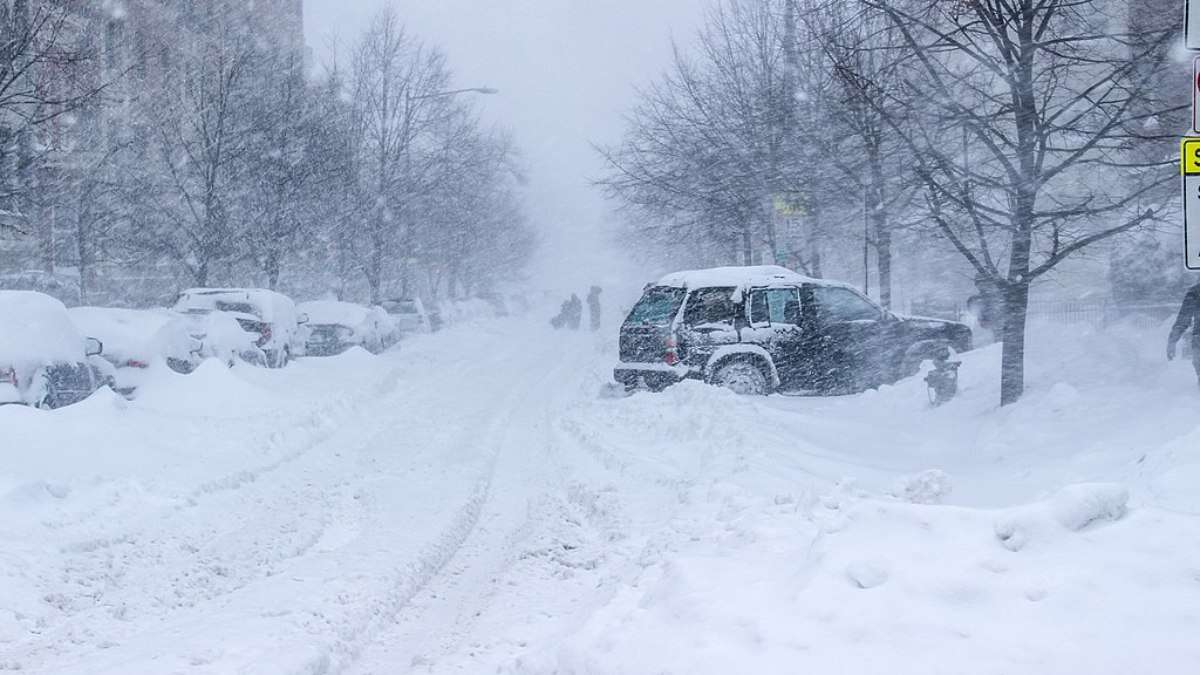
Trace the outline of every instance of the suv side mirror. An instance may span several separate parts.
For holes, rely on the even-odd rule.
[[[85,355],[89,357],[102,355],[103,351],[103,343],[99,340],[89,336],[85,341]]]

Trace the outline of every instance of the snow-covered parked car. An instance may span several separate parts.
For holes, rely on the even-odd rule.
[[[182,315],[163,309],[142,310],[94,307],[78,307],[67,310],[71,319],[82,332],[100,340],[104,346],[103,356],[116,369],[116,388],[118,392],[128,396],[140,386],[147,370],[161,363],[175,371],[184,374],[190,373],[203,359],[203,342],[191,335],[190,325]]]
[[[295,303],[285,295],[265,289],[232,289],[198,288],[182,292],[174,306],[175,311],[196,317],[218,312],[233,317],[244,331],[257,336],[254,346],[262,352],[267,367],[278,368],[285,366],[293,357],[304,354],[306,331],[301,328],[308,318],[297,312]],[[244,360],[251,361],[242,354]]]
[[[424,304],[420,298],[399,298],[384,301],[380,304],[386,312],[394,318],[399,329],[403,333],[428,333],[433,329],[429,314]]]
[[[261,338],[260,334],[246,331],[235,315],[219,311],[197,309],[180,313],[191,337],[201,344],[199,355],[201,359],[216,359],[231,367],[238,360],[257,366],[266,366],[267,357],[257,343]],[[243,319],[253,317],[246,315]]]
[[[52,297],[33,291],[0,291],[0,404],[22,404],[45,408],[58,408],[82,401],[100,388],[114,385],[114,368],[99,356],[104,348],[99,339],[82,336],[72,321],[65,306]]]
[[[339,354],[354,346],[359,346],[373,353],[378,353],[395,344],[399,336],[396,320],[380,307],[367,307],[347,302],[333,301],[311,301],[298,304],[298,310],[308,317],[306,351],[307,356],[330,356]]]
[[[968,326],[954,321],[898,316],[882,308],[848,284],[805,277],[778,266],[716,268],[672,274],[647,287],[621,327],[615,379],[629,388],[642,384],[657,390],[685,378],[699,379],[746,394],[765,394],[777,389],[834,393],[862,390],[915,374],[924,360],[940,358],[948,348],[961,352],[971,349],[972,335]]]

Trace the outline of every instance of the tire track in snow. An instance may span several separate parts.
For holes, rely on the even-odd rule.
[[[47,590],[43,597],[49,611],[39,619],[39,632],[7,648],[9,659],[35,660],[62,650],[60,645],[94,642],[102,646],[114,641],[93,626],[164,615],[229,595],[286,564],[288,559],[304,556],[321,540],[330,519],[322,514],[298,518],[309,510],[326,507],[330,500],[312,488],[318,483],[309,480],[301,490],[282,489],[260,480],[298,462],[338,435],[338,430],[371,415],[370,402],[384,402],[398,387],[402,368],[392,367],[369,386],[316,404],[300,417],[302,423],[271,434],[272,447],[293,446],[270,462],[200,484],[186,499],[143,514],[134,528],[111,531],[102,536],[71,541],[68,534],[105,520],[105,511],[92,512],[69,524],[55,522],[54,527],[68,536],[58,547],[61,565],[35,572],[36,585]],[[198,512],[220,506],[226,518],[205,520]],[[161,568],[169,569],[169,577],[158,573]]]

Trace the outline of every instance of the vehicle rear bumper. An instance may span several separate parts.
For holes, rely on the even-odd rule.
[[[614,367],[613,376],[617,382],[628,387],[634,387],[642,383],[653,388],[659,388],[674,384],[685,379],[699,377],[698,373],[686,366],[673,366],[663,363],[621,363]]]

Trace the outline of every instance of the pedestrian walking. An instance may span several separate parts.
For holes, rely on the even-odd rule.
[[[589,313],[590,327],[592,331],[598,331],[601,326],[601,309],[600,296],[603,290],[598,286],[591,286],[587,299]]]
[[[577,294],[572,293],[567,305],[567,316],[566,314],[567,326],[572,330],[579,330],[581,324],[583,307],[582,302]]]
[[[559,313],[551,319],[551,324],[554,329],[558,330],[568,326],[571,309],[571,301],[569,297],[561,305]]]
[[[1200,384],[1200,284],[1196,284],[1188,291],[1183,301],[1177,318],[1173,326],[1168,339],[1167,354],[1168,360],[1173,360],[1176,356],[1176,346],[1181,337],[1190,329],[1192,333],[1192,359],[1198,380]]]

